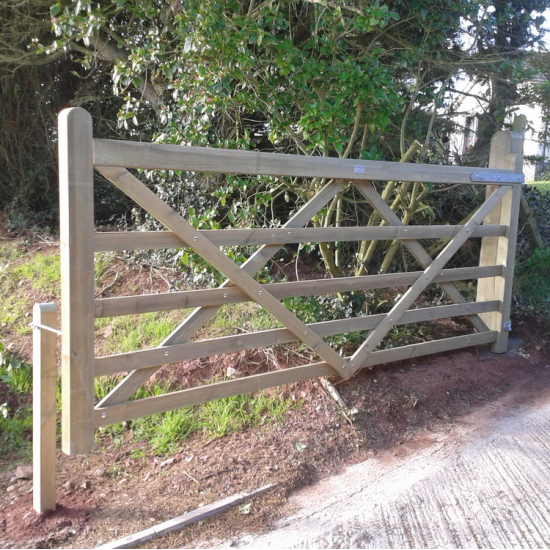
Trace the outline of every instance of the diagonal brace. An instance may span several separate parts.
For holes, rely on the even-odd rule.
[[[339,373],[348,379],[351,375],[347,360],[343,358],[332,348],[314,331],[301,321],[251,276],[244,271],[222,252],[209,240],[198,232],[185,220],[134,176],[123,168],[103,168],[102,173],[106,175],[110,173],[115,176],[111,181],[131,198],[180,238],[185,245],[194,249],[207,261],[226,276],[246,294],[282,323],[301,341],[307,345]]]
[[[464,227],[447,245],[425,271],[386,315],[351,358],[351,363],[358,368],[365,367],[370,354],[412,304],[415,300],[434,279],[450,259],[481,223],[484,219],[510,190],[509,186],[502,186],[497,189],[481,206]]]
[[[284,228],[295,228],[305,226],[315,214],[331,200],[346,184],[343,180],[333,180],[326,185],[285,224]],[[153,374],[159,370],[160,366],[131,371],[98,405],[104,407],[122,403],[132,396]],[[205,323],[217,313],[219,306],[196,308],[159,346],[165,346],[182,344],[189,340]],[[272,257],[280,250],[281,245],[265,245],[258,249],[241,267],[245,271],[251,275],[263,268]],[[117,176],[112,173],[104,173],[105,168],[97,170],[111,180]],[[229,279],[219,287],[234,286]]]
[[[400,219],[384,200],[376,190],[370,181],[353,180],[353,182],[358,189],[368,201],[374,209],[378,212],[388,225],[400,226],[404,225]],[[426,269],[432,262],[432,258],[418,241],[411,239],[406,239],[401,241],[421,265]],[[456,287],[454,283],[450,282],[444,283],[440,282],[439,285],[447,294],[454,303],[465,303],[467,301]],[[484,332],[490,330],[482,319],[477,314],[467,316],[468,319],[478,332]]]

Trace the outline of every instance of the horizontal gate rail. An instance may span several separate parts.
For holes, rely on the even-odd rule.
[[[94,412],[94,424],[96,428],[118,422],[167,411],[172,409],[197,405],[208,401],[310,379],[334,374],[328,363],[315,363],[309,365],[294,367],[276,371],[174,392],[165,395],[155,396],[108,407],[97,406]],[[374,352],[369,359],[369,366],[404,360],[466,347],[492,343],[496,341],[498,335],[496,331],[483,332],[415,344]]]
[[[288,329],[272,329],[264,331],[221,337],[182,344],[135,351],[100,357],[95,360],[95,377],[150,367],[164,363],[188,360],[257,348],[289,343],[297,340]],[[497,311],[501,308],[501,302],[497,300],[492,301],[447,305],[409,310],[396,322],[395,326],[406,324]],[[372,330],[384,319],[385,314],[374,314],[368,316],[313,323],[306,325],[320,336],[331,336],[345,333]]]
[[[243,229],[201,230],[197,232],[218,246],[240,246],[274,244],[293,244],[315,242],[410,239],[436,239],[451,238],[457,235],[463,225],[434,225],[426,226],[339,227],[319,228],[302,228],[289,231],[285,229]],[[174,233],[165,231],[98,232],[94,236],[94,252],[175,248],[186,247]],[[506,232],[506,225],[483,225],[476,229],[472,237],[504,236]]]
[[[121,141],[115,140],[94,139],[94,159],[92,163],[96,166],[170,170],[252,175],[331,178],[348,180],[416,181],[451,184],[480,184],[479,175],[501,173],[503,178],[498,184],[518,183],[517,173],[510,169],[477,168],[378,161],[353,160],[325,157],[263,153],[257,152]]]
[[[489,168],[412,164],[264,153],[93,139],[91,117],[83,110],[75,107],[60,114],[60,185],[62,288],[62,304],[63,450],[70,455],[91,451],[95,427],[243,393],[333,374],[349,378],[357,371],[374,365],[483,344],[492,344],[494,352],[506,351],[507,334],[504,328],[509,320],[515,243],[522,176],[522,140],[518,133],[498,132],[493,139]],[[197,230],[127,170],[133,168],[290,177],[320,178],[327,183],[279,229]],[[148,295],[94,299],[93,252],[190,247],[228,279],[217,288]],[[355,241],[400,240],[424,271],[267,284],[259,284],[254,277],[285,244]],[[164,364],[291,342],[303,342],[323,361],[202,386],[135,401],[128,400]],[[486,187],[485,202],[475,210],[464,225],[406,226],[376,190],[373,180],[478,185]],[[94,319],[189,308],[195,308],[158,347],[101,357],[94,357]],[[405,291],[388,313],[306,324],[280,302],[282,298],[405,286]],[[95,232],[93,225],[93,169],[97,170],[168,229],[156,232]],[[282,328],[195,341],[196,333],[225,305],[253,301],[280,322]],[[350,185],[354,186],[386,225],[379,227],[307,227],[314,216]],[[464,316],[474,330],[469,334],[386,349],[377,349],[394,326]],[[482,238],[480,267],[445,268],[454,254],[470,237]],[[344,333],[370,331],[353,356],[343,357],[325,341],[326,337]],[[414,309],[414,303],[429,284],[437,284],[452,304]],[[126,375],[100,403],[94,406],[94,378],[122,373]],[[219,248],[227,246],[259,246],[240,267]],[[463,280],[477,280],[477,301],[468,301],[454,283]],[[424,249],[424,240],[445,239],[449,241],[435,259]]]
[[[239,288],[226,288],[204,289],[154,294],[108,298],[100,298],[94,300],[96,318],[112,317],[151,312],[214,306],[222,306],[227,304],[247,302],[251,299]],[[406,286],[412,284],[423,272],[418,271],[403,273],[372,275],[264,284],[260,285],[278,299],[301,296],[310,296],[334,293]],[[442,270],[437,278],[437,283],[502,276],[503,266],[476,267],[447,269]]]

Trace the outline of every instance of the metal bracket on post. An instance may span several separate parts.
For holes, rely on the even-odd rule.
[[[511,332],[512,328],[512,324],[511,321],[507,321],[503,323],[503,330],[507,332]]]
[[[494,183],[525,183],[525,178],[524,174],[508,174],[504,173],[482,172],[475,172],[471,174],[471,181],[475,182]]]

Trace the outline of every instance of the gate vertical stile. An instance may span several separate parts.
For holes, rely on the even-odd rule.
[[[60,231],[61,284],[62,376],[62,450],[69,455],[86,453],[92,451],[94,439],[93,417],[94,393],[94,255],[93,243],[94,225],[93,200],[93,136],[92,119],[89,113],[79,107],[62,111],[59,118]]]
[[[478,280],[477,301],[490,300],[501,300],[501,306],[499,311],[479,314],[490,329],[498,332],[497,339],[492,348],[493,353],[503,353],[507,352],[510,316],[519,213],[522,189],[520,184],[514,184],[499,204],[484,220],[484,224],[500,224],[507,227],[507,234],[502,237],[483,237],[480,255],[480,266],[491,265],[503,265],[502,276],[487,278]],[[524,139],[521,133],[505,131],[499,131],[492,137],[489,164],[489,168],[502,169],[510,169],[520,174],[523,169],[523,145]],[[499,186],[487,185],[486,196],[489,197]]]

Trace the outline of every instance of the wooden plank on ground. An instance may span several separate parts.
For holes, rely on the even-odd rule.
[[[506,176],[514,173],[506,170],[393,162],[342,159],[329,157],[321,157],[267,153],[135,142],[94,139],[94,166],[135,168],[240,174],[319,178],[372,180],[417,181],[436,183],[452,183],[473,184],[471,179],[472,173],[499,172],[502,176],[502,182],[506,183]]]
[[[102,549],[119,549],[128,548],[181,529],[193,523],[204,520],[212,516],[223,512],[244,502],[260,495],[275,487],[277,484],[268,484],[250,492],[242,492],[201,507],[197,509],[157,525],[134,534],[108,543],[98,547],[97,550]]]
[[[460,231],[463,225],[393,226],[358,227],[300,228],[292,230],[282,228],[270,229],[205,230],[198,232],[217,246],[261,245],[266,244],[290,244],[316,242],[379,240],[452,238]],[[178,248],[184,246],[180,239],[170,231],[131,231],[129,232],[96,232],[94,239],[94,248],[96,252],[127,250],[144,250],[170,248]],[[477,229],[472,237],[502,236],[507,228],[497,225],[484,225]]]
[[[330,181],[307,203],[285,223],[284,228],[295,228],[302,227],[339,192],[345,187],[346,183],[339,181]],[[199,307],[181,323],[161,344],[162,346],[185,343],[206,323],[214,316],[221,306]],[[139,387],[149,379],[160,367],[156,366],[149,369],[130,372],[99,404],[105,406],[122,403],[135,393]],[[267,264],[270,259],[280,250],[280,245],[265,245],[255,252],[241,267],[247,273],[253,275]],[[232,286],[231,281],[225,281],[220,288],[228,288]]]
[[[235,287],[226,287],[222,288],[194,290],[168,293],[95,299],[95,314],[96,318],[145,313],[149,312],[225,305],[249,301],[249,297],[241,290]],[[413,283],[423,272],[414,272],[372,275],[266,284],[265,289],[278,299],[299,296],[305,296],[373,289],[407,286]],[[502,266],[485,266],[442,270],[437,280],[438,284],[442,282],[475,279],[502,275]]]

